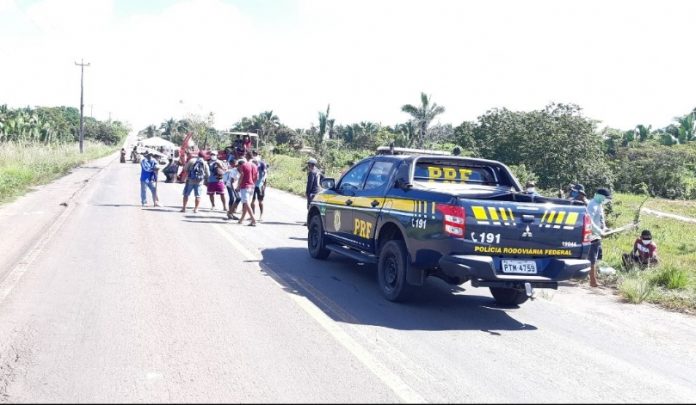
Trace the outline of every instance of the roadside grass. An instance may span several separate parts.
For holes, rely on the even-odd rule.
[[[696,312],[696,225],[668,218],[660,218],[642,213],[639,228],[610,236],[603,241],[603,264],[613,267],[618,273],[614,276],[600,275],[604,283],[617,288],[620,295],[629,302],[639,303],[644,301],[657,304],[669,309],[687,312]],[[643,270],[634,269],[628,270],[622,269],[621,257],[622,253],[629,253],[635,240],[643,229],[649,229],[657,245],[660,262],[657,266]],[[632,222],[638,208],[644,197],[636,195],[616,194],[607,218],[610,227],[618,227]],[[689,206],[693,201],[682,201],[684,207],[673,201],[659,199],[650,200],[644,205],[657,210],[668,211],[663,207],[670,206],[674,213],[685,215],[689,212]]]
[[[696,218],[696,200],[672,200],[660,198],[649,198],[643,207],[659,211],[694,218]],[[645,196],[629,194],[619,194],[616,196],[620,197],[623,203],[638,206],[645,198]]]
[[[269,186],[293,193],[300,196],[304,196],[306,187],[307,175],[307,171],[306,157],[281,155],[269,155],[268,162],[270,167],[267,182]],[[323,171],[324,176],[337,178],[340,173],[340,169],[330,168],[327,170]]]
[[[73,168],[91,160],[105,156],[117,150],[118,146],[108,146],[100,143],[84,142],[84,154],[79,154],[79,147],[75,144],[63,144],[49,145],[33,143],[22,144],[18,143],[0,143],[0,203],[8,202],[14,198],[25,193],[30,187],[47,183],[67,173]]]
[[[613,275],[599,274],[600,278],[604,284],[616,288],[621,296],[629,303],[651,302],[672,310],[696,313],[696,225],[668,218],[660,218],[642,213],[639,227],[628,231],[612,235],[603,241],[603,262],[601,266],[610,266],[618,271]],[[306,180],[306,158],[297,156],[271,155],[269,162],[271,166],[269,181],[270,186],[304,196]],[[632,269],[628,271],[622,269],[621,254],[630,252],[642,229],[650,229],[658,247],[660,262],[656,267],[643,270]],[[618,227],[632,222],[638,208],[645,197],[638,195],[616,194],[607,217],[610,227]],[[650,199],[643,205],[661,211],[667,211],[682,215],[689,215],[696,202],[692,201],[675,201],[660,199]],[[329,169],[324,176],[337,178],[341,169]]]

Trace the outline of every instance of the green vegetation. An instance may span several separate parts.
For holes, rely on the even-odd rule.
[[[48,145],[7,142],[2,144],[0,151],[0,202],[5,202],[24,193],[32,186],[47,183],[67,173],[71,169],[88,161],[113,153],[118,147],[105,145],[101,143],[87,141],[84,145],[84,153],[80,154],[77,144],[52,144]]]
[[[0,144],[8,142],[55,144],[79,141],[79,110],[72,107],[44,107],[11,109],[4,105],[0,105]],[[109,145],[118,144],[128,133],[129,129],[122,123],[118,121],[101,122],[91,117],[84,117],[84,140],[91,140]]]
[[[640,227],[632,231],[616,234],[607,238],[603,243],[604,263],[618,270],[618,277],[604,277],[604,283],[618,287],[620,293],[627,301],[637,303],[643,300],[676,310],[696,311],[696,226],[682,221],[643,214],[640,217]],[[656,267],[643,270],[633,269],[629,271],[622,270],[621,254],[630,252],[634,242],[642,229],[650,229],[658,247],[660,264]],[[645,198],[637,195],[617,194],[608,210],[607,220],[612,227],[620,226],[632,222],[641,203]],[[675,201],[663,199],[649,199],[644,206],[661,211],[667,211],[667,206],[678,212]]]
[[[373,152],[377,146],[393,143],[396,147],[417,147],[426,149],[451,150],[456,146],[462,147],[462,155],[497,160],[507,164],[522,183],[533,179],[544,195],[555,196],[572,183],[583,183],[590,198],[598,187],[608,187],[618,193],[609,210],[608,220],[611,227],[621,226],[632,222],[641,203],[650,196],[644,207],[696,218],[696,109],[674,118],[674,122],[662,129],[640,124],[628,129],[597,128],[598,121],[584,115],[582,109],[574,104],[552,103],[540,109],[529,111],[513,111],[506,108],[492,108],[473,121],[464,121],[457,125],[436,122],[436,118],[446,109],[421,92],[419,103],[402,105],[404,121],[393,125],[364,121],[342,124],[335,119],[336,112],[328,106],[317,113],[317,122],[306,128],[289,128],[271,110],[243,118],[228,130],[257,133],[265,150],[261,153],[270,163],[269,185],[303,195],[305,186],[305,163],[308,156],[316,157],[325,177],[337,177],[354,163]],[[660,264],[654,269],[623,271],[612,277],[604,276],[605,282],[617,287],[626,299],[632,302],[650,301],[669,308],[684,310],[696,310],[696,226],[671,219],[642,215],[640,227],[650,229],[659,245]],[[613,235],[606,240],[604,254],[605,264],[621,269],[621,254],[630,250],[641,229]],[[212,129],[212,121],[211,117],[197,129],[189,124],[177,127],[194,130],[199,144],[222,148],[229,142]],[[165,133],[178,122],[172,119],[159,126]],[[144,132],[147,136],[159,134],[158,126],[153,126]]]
[[[31,186],[47,183],[83,163],[113,152],[121,141],[128,133],[129,129],[119,121],[102,122],[90,117],[84,117],[85,150],[81,155],[76,143],[79,136],[79,110],[72,107],[44,107],[11,109],[4,105],[0,105],[0,202],[4,202],[25,192]]]

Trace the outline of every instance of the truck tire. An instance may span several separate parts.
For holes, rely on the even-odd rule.
[[[416,288],[407,283],[407,275],[410,265],[408,258],[406,246],[402,240],[390,240],[380,249],[378,261],[377,275],[379,287],[381,292],[386,299],[393,302],[402,302],[411,298]]]
[[[326,249],[322,223],[320,215],[314,214],[310,220],[308,230],[308,250],[311,257],[317,259],[324,260],[329,256],[330,250]]]
[[[528,297],[525,292],[526,291],[512,288],[490,287],[489,288],[497,304],[504,306],[513,306],[520,305],[528,300]]]

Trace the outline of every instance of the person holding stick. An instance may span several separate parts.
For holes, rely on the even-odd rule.
[[[612,196],[610,191],[605,188],[599,188],[596,192],[594,198],[588,203],[587,210],[591,220],[591,245],[588,259],[591,265],[590,272],[590,287],[598,287],[597,278],[597,261],[602,258],[602,238],[607,235],[609,230],[606,226],[605,215],[603,206],[605,202],[611,200]]]

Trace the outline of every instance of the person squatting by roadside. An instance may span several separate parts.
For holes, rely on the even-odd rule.
[[[596,192],[594,198],[591,200],[586,208],[591,220],[591,245],[588,259],[591,265],[590,272],[590,287],[598,287],[597,280],[597,261],[602,258],[602,238],[608,230],[605,219],[604,207],[604,203],[612,198],[611,193],[607,188],[599,188]]]
[[[184,170],[187,174],[186,181],[183,192],[183,205],[180,212],[184,212],[186,211],[188,199],[192,191],[194,192],[195,202],[193,213],[197,213],[200,203],[201,185],[206,179],[210,177],[209,167],[204,160],[204,153],[200,151],[197,158],[190,159],[185,165]]]
[[[150,153],[146,153],[144,159],[140,161],[141,167],[141,174],[140,178],[141,192],[141,205],[144,207],[147,203],[147,196],[146,189],[150,190],[152,197],[154,206],[159,207],[160,205],[158,200],[156,187],[158,166],[157,161],[153,159]]]
[[[213,151],[210,154],[210,159],[208,163],[210,173],[207,179],[207,193],[209,196],[211,203],[211,210],[215,210],[215,200],[214,198],[216,194],[220,196],[221,202],[221,209],[226,210],[227,208],[225,193],[225,186],[223,182],[223,176],[227,168],[224,161],[218,159],[217,152]]]
[[[622,261],[625,268],[629,269],[636,266],[642,269],[648,267],[658,265],[657,244],[653,241],[651,233],[649,230],[643,230],[639,238],[635,240],[633,249],[631,253],[626,253],[622,255]]]
[[[239,169],[241,175],[240,178],[238,188],[242,205],[242,213],[238,223],[242,224],[248,212],[251,221],[249,226],[256,226],[256,220],[250,206],[250,204],[254,191],[254,187],[258,178],[258,170],[255,164],[251,160],[252,156],[250,152],[247,152],[246,156],[247,160]]]

